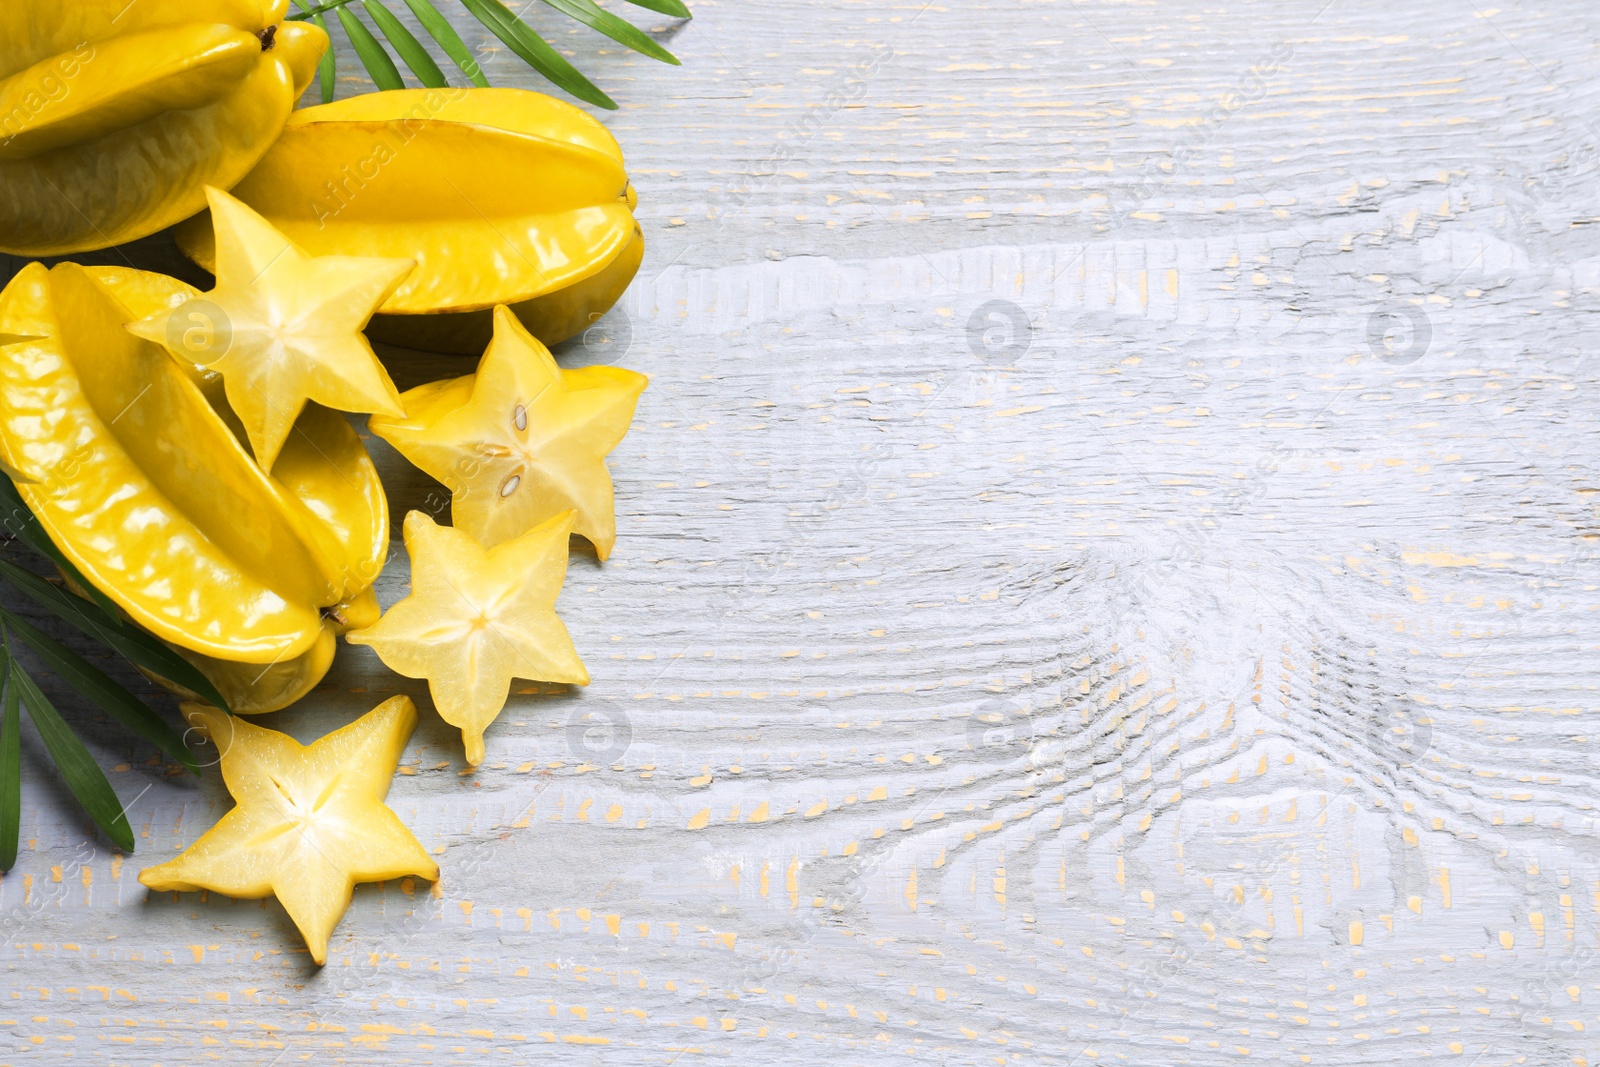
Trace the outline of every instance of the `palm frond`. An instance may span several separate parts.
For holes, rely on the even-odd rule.
[[[0,622],[0,644],[9,663],[8,686],[16,686],[18,694],[49,754],[77,800],[106,835],[124,852],[134,851],[134,839],[123,807],[102,771],[82,742],[29,675],[12,659],[5,625]]]
[[[448,83],[437,64],[417,39],[391,11],[379,0],[364,0],[362,5],[412,73],[423,86],[433,88],[445,87]]]
[[[337,16],[358,57],[366,68],[379,90],[404,89],[404,83],[393,61],[383,47],[359,18],[345,6],[337,9]]]
[[[119,849],[132,852],[135,842],[121,802],[85,745],[12,652],[14,640],[28,647],[41,665],[100,710],[198,776],[201,766],[182,735],[145,703],[82,654],[18,614],[10,605],[0,605],[0,782],[0,871],[8,870],[16,863],[20,825],[20,721],[25,710],[56,769],[86,812]],[[78,596],[17,563],[0,557],[0,578],[9,587],[138,667],[185,685],[225,709],[226,703],[205,676],[166,645],[119,614],[113,602],[97,591],[55,546],[8,478],[0,478],[0,504],[11,503],[7,531],[55,564],[70,585],[84,591]]]
[[[592,0],[543,0],[547,5],[585,24],[633,50],[657,60],[675,65],[681,65],[677,58],[632,24],[602,9]]]
[[[324,53],[319,63],[318,76],[320,94],[323,104],[331,103],[334,98],[336,83],[336,49],[330,46]],[[327,34],[329,29],[325,14],[320,11],[315,11],[306,0],[295,0],[296,5],[306,13],[311,21]]]
[[[489,83],[469,49],[449,22],[429,0],[404,0],[418,21],[445,53],[475,86],[487,87]]]
[[[512,51],[546,78],[573,96],[604,108],[613,110],[618,107],[611,98],[595,86],[530,27],[515,15],[499,0],[461,0],[462,4],[487,28]]]
[[[548,41],[500,0],[456,0],[512,52],[549,81],[576,98],[609,110],[618,105],[561,55]],[[406,84],[388,50],[352,7],[356,0],[326,0],[313,6],[310,0],[294,0],[300,10],[288,18],[311,21],[327,30],[327,13],[334,13],[355,53],[379,91],[401,88]],[[440,66],[417,36],[380,0],[361,0],[360,7],[421,86],[439,88],[449,84]],[[548,6],[640,54],[676,66],[679,59],[636,25],[600,7],[594,0],[542,0]],[[474,57],[435,0],[404,0],[419,25],[470,83],[479,87],[490,85]],[[676,18],[693,17],[682,0],[628,0],[636,6]],[[334,59],[331,47],[318,72],[323,102],[331,102],[334,94]]]
[[[628,0],[631,4],[674,17],[686,19],[692,18],[691,11],[679,0]]]
[[[19,701],[16,687],[10,684],[11,662],[9,656],[0,657],[0,688],[4,689],[3,710],[0,714],[0,871],[10,870],[15,864],[18,848],[20,825],[20,730]]]

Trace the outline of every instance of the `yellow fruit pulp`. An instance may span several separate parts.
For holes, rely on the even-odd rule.
[[[256,461],[269,472],[307,401],[315,401],[335,410],[403,414],[398,393],[361,331],[375,309],[413,267],[412,261],[342,256],[310,257],[260,216],[227,193],[208,189],[219,252],[216,287],[202,297],[128,325],[129,332],[169,348],[179,359],[201,363],[222,376],[228,404],[242,420]],[[171,329],[174,316],[222,326],[189,339]]]
[[[305,747],[287,735],[190,703],[182,708],[191,723],[204,730],[220,754],[223,780],[237,804],[177,858],[140,872],[139,882],[156,891],[210,890],[249,900],[275,894],[301,932],[315,963],[325,963],[328,939],[349,905],[355,883],[414,876],[437,880],[439,867],[385,801],[400,757],[418,719],[412,699],[399,695],[384,702],[358,720]]]
[[[485,757],[484,731],[505,707],[514,678],[587,685],[591,679],[554,607],[566,574],[574,511],[563,512],[514,539],[487,550],[464,531],[437,525],[422,512],[409,512],[403,534],[411,563],[411,593],[384,613],[375,625],[349,633],[349,643],[372,647],[386,666],[408,677],[428,679],[433,701],[443,720],[461,729],[467,761],[476,767]]]
[[[452,523],[490,549],[569,509],[575,512],[574,531],[591,541],[601,561],[609,556],[616,538],[614,487],[604,458],[624,439],[647,381],[645,375],[623,368],[600,366],[563,369],[503,306],[495,311],[495,336],[473,375],[424,384],[402,394],[405,418],[375,415],[369,419],[369,430],[452,491]]]

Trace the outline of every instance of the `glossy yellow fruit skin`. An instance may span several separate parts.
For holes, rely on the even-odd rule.
[[[258,714],[286,708],[308,694],[325,676],[334,658],[337,637],[348,630],[372,624],[379,616],[379,604],[369,587],[349,601],[329,609],[325,624],[312,647],[303,653],[268,665],[265,669],[259,664],[207,657],[176,645],[172,647],[206,676],[228,702],[231,710],[241,714]],[[189,700],[199,701],[203,698],[182,686],[152,674],[153,679],[174,693]]]
[[[0,251],[32,256],[69,254],[119,244],[153,233],[205,208],[204,186],[230,187],[251,169],[277,138],[328,44],[326,33],[307,22],[283,22],[289,0],[7,0],[0,4]]]
[[[597,321],[621,296],[643,260],[643,235],[632,214],[636,201],[615,138],[584,111],[538,93],[515,89],[458,88],[371,93],[293,113],[281,138],[232,192],[311,254],[412,258],[419,266],[382,306],[367,331],[376,338],[406,347],[479,354],[493,333],[492,307],[507,304],[542,343],[557,344]],[[215,258],[210,220],[202,215],[178,228],[179,247],[209,270]]]
[[[331,661],[334,637],[348,625],[362,625],[377,610],[369,589],[387,553],[387,503],[375,470],[359,438],[341,414],[308,406],[269,477],[253,462],[217,375],[178,362],[164,348],[128,334],[123,324],[192,299],[197,291],[171,278],[127,269],[31,264],[0,295],[0,333],[27,339],[0,346],[0,458],[25,475],[18,491],[65,556],[132,619],[175,647],[210,677],[237,712],[277,711],[319,682]]]

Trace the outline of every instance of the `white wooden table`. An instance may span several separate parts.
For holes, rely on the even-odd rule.
[[[567,346],[567,362],[617,358],[652,375],[633,433],[613,456],[621,537],[605,566],[579,551],[560,608],[595,679],[583,693],[522,693],[489,735],[489,760],[473,774],[419,687],[347,648],[322,691],[272,722],[308,741],[401,690],[424,709],[390,802],[441,862],[442,882],[360,888],[319,972],[277,903],[147,894],[135,874],[188,844],[229,806],[218,776],[183,777],[109,726],[97,753],[132,812],[139,852],[123,858],[94,836],[27,738],[23,860],[0,883],[0,1062],[811,1064],[1600,1064],[1600,766],[1597,329],[1600,275],[1600,15],[1580,0],[1419,3],[1365,1],[698,2],[694,22],[666,34],[682,70],[623,53],[542,8],[532,13],[623,106],[606,119],[626,149],[650,248],[639,279],[594,344]],[[443,498],[378,442],[396,513]],[[402,387],[471,365],[390,353]],[[538,85],[512,56],[486,62],[498,83]],[[407,587],[399,542],[379,590],[387,604]]]

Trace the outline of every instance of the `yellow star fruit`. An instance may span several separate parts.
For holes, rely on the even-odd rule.
[[[461,728],[468,763],[478,765],[484,757],[483,732],[505,706],[513,678],[586,685],[590,679],[554,606],[565,577],[573,512],[564,512],[509,542],[486,550],[461,530],[438,526],[425,513],[412,511],[404,522],[404,539],[411,561],[412,591],[370,627],[347,634],[349,643],[371,646],[385,665],[407,677],[427,679],[435,705],[444,721]]]
[[[325,32],[305,21],[285,21],[289,0],[6,0],[0,4],[0,250],[30,256],[59,255],[112,246],[156,232],[204,209],[206,184],[228,187],[240,180],[276,141],[329,43]]]
[[[621,295],[641,265],[645,240],[632,212],[637,202],[618,143],[607,129],[579,107],[524,89],[443,87],[357,94],[334,103],[297,110],[258,166],[231,191],[312,253],[415,258],[419,267],[385,303],[368,334],[405,347],[480,354],[490,339],[492,308],[505,303],[543,343],[553,345],[593,326]],[[180,249],[208,269],[215,257],[210,226],[203,214],[182,224],[175,233]]]
[[[183,704],[188,720],[203,729],[219,750],[224,783],[238,804],[176,859],[141,871],[139,881],[155,891],[209,890],[249,900],[275,894],[299,929],[316,964],[325,963],[328,939],[349,905],[355,884],[412,875],[435,880],[439,867],[384,801],[399,759],[418,719],[411,698],[399,695],[307,747],[281,732],[259,727],[205,705]]]
[[[377,472],[359,437],[342,414],[307,404],[270,475],[252,459],[241,424],[224,396],[221,378],[125,331],[125,322],[168,314],[199,296],[192,288],[166,276],[127,269],[62,263],[51,270],[32,263],[0,293],[0,334],[20,339],[0,347],[0,462],[26,476],[18,490],[51,539],[82,574],[139,624],[178,650],[212,680],[235,711],[254,713],[284,708],[318,684],[332,662],[337,634],[377,618],[378,604],[370,589],[388,552],[389,525],[386,499]]]
[[[473,375],[423,385],[403,393],[404,418],[376,415],[368,421],[370,430],[452,491],[452,522],[486,547],[496,546],[569,509],[577,512],[572,529],[592,542],[601,561],[609,555],[616,537],[613,484],[603,458],[625,437],[647,378],[636,371],[600,365],[564,370],[506,307],[496,307],[494,337]]]
[[[136,335],[167,346],[177,357],[221,373],[229,405],[242,421],[258,464],[270,471],[307,399],[336,410],[403,415],[398,393],[361,331],[376,309],[414,268],[413,260],[343,256],[310,256],[242,202],[215,188],[207,188],[218,250],[215,289],[173,311],[156,314],[127,326]],[[200,328],[175,329],[194,319]]]

